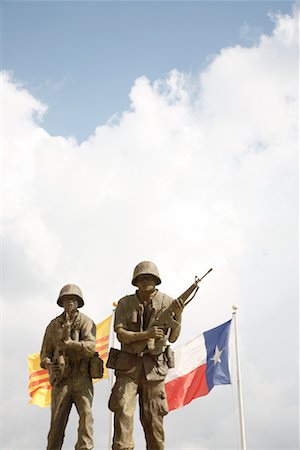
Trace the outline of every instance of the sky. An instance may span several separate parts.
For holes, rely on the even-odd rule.
[[[166,76],[173,68],[195,76],[224,47],[239,44],[249,47],[258,41],[260,34],[272,32],[273,23],[268,16],[269,12],[291,12],[291,2],[221,2],[127,2],[84,2],[4,1],[2,6],[3,48],[3,66],[28,88],[33,95],[49,107],[43,119],[44,126],[52,135],[75,136],[79,143],[88,138],[99,124],[105,123],[111,116],[118,115],[130,108],[129,94],[134,80],[144,74],[152,81]]]
[[[1,191],[2,202],[1,345],[1,449],[45,449],[51,410],[28,405],[27,355],[39,351],[46,324],[61,312],[55,301],[61,287],[68,282],[79,284],[86,300],[83,311],[97,323],[111,314],[113,302],[134,290],[130,283],[134,265],[143,260],[152,260],[158,265],[162,280],[160,289],[175,298],[212,266],[214,270],[203,280],[198,295],[185,311],[179,345],[230,318],[233,304],[237,306],[246,436],[249,449],[299,449],[298,170],[298,9],[292,2],[51,2],[2,1],[2,52],[1,90],[2,120]],[[215,387],[211,393],[170,414],[165,419],[166,449],[239,449],[236,379],[232,371],[233,385]],[[95,449],[108,449],[108,409],[109,383],[105,380],[94,386]],[[64,449],[74,448],[78,418],[73,410],[67,430]],[[136,449],[145,448],[142,432],[137,417],[135,431]],[[234,370],[234,352],[232,348],[231,365]]]

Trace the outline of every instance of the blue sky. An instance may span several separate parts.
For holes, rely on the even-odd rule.
[[[128,95],[135,79],[143,75],[152,80],[165,77],[173,68],[196,75],[221,48],[238,45],[251,46],[263,32],[269,35],[274,25],[267,13],[291,13],[293,3],[278,1],[246,1],[140,2],[97,2],[3,1],[2,8],[3,68],[12,71],[15,79],[20,81],[39,99],[48,105],[48,111],[44,118],[44,126],[52,135],[74,135],[80,142],[93,133],[96,126],[107,121],[111,115],[120,113],[129,108],[130,102]]]

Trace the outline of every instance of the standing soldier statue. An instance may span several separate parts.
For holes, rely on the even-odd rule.
[[[65,430],[72,405],[75,404],[79,417],[78,439],[74,450],[89,450],[93,448],[93,423],[92,412],[93,388],[92,381],[95,356],[96,327],[92,320],[77,310],[84,305],[82,293],[79,287],[73,284],[68,284],[61,289],[57,304],[65,309],[61,315],[52,320],[46,329],[41,350],[41,367],[49,371],[50,382],[52,386],[51,399],[51,424],[49,433],[47,450],[61,450],[64,438]]]
[[[114,423],[113,450],[130,450],[134,448],[133,433],[133,421],[137,395],[139,396],[140,418],[145,434],[147,450],[164,450],[164,442],[163,418],[168,412],[168,408],[164,386],[164,382],[169,367],[173,367],[173,353],[167,343],[176,341],[180,332],[181,315],[183,308],[183,301],[179,299],[175,300],[157,290],[156,286],[161,283],[160,275],[155,264],[147,260],[138,264],[134,270],[132,284],[138,288],[135,294],[123,297],[119,302],[115,312],[114,328],[118,339],[121,343],[121,350],[111,349],[107,366],[115,369],[116,381],[109,400],[109,409],[114,412]],[[152,324],[156,314],[169,308],[172,303],[173,307],[172,318],[174,325],[170,328],[162,328]]]

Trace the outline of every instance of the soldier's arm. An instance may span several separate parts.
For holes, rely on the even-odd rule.
[[[143,331],[130,331],[126,328],[129,328],[128,323],[128,307],[127,298],[125,298],[120,300],[117,307],[115,312],[114,329],[117,335],[119,341],[124,344],[128,344],[145,340],[146,342],[149,338],[162,339],[164,335],[164,331],[155,326]]]
[[[40,354],[40,366],[45,369],[49,370],[49,368],[51,364],[54,352],[53,341],[51,337],[52,331],[52,327],[51,322],[47,327],[45,333],[42,344],[42,346]]]
[[[177,328],[172,329],[171,334],[170,332],[169,341],[172,343],[174,343],[178,338],[180,334],[181,330],[181,324],[176,327]]]
[[[139,332],[129,331],[122,327],[123,326],[118,326],[116,329],[117,337],[120,342],[124,344],[128,344],[140,341],[147,340],[150,338],[158,339],[163,339],[164,335],[164,331],[161,329],[155,326],[148,329],[149,330]]]
[[[96,347],[96,327],[93,321],[92,320],[88,320],[88,321],[84,323],[80,334],[81,334],[79,343],[81,344],[83,353],[87,356],[91,356],[95,353]]]
[[[83,356],[90,357],[95,353],[96,345],[96,327],[92,320],[89,319],[84,321],[80,330],[80,340],[76,341],[69,339],[63,343],[62,342],[63,347],[69,349],[74,350],[78,352],[82,352]]]
[[[172,343],[176,341],[178,338],[181,331],[181,323],[182,313],[184,306],[184,302],[180,299],[176,299],[173,304],[174,312],[175,315],[174,318],[179,324],[178,326],[172,329],[169,337],[169,341]]]

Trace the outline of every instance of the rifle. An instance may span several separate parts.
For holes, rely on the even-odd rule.
[[[175,301],[173,301],[169,307],[163,307],[157,314],[153,316],[149,323],[148,329],[156,325],[159,328],[169,328],[174,329],[181,324],[175,319],[174,315]],[[205,277],[212,271],[211,267],[201,278],[195,276],[195,280],[193,284],[177,298],[182,300],[184,304],[184,307],[193,300],[199,288],[199,284],[202,280]],[[148,349],[153,350],[155,346],[155,338],[150,338],[147,343]]]
[[[57,344],[55,350],[53,357],[53,364],[57,366],[59,370],[59,371],[55,373],[55,379],[54,381],[58,383],[63,379],[66,367],[65,354],[64,350],[62,350]],[[71,330],[71,323],[72,323],[69,315],[67,311],[65,312],[66,316],[66,320],[58,330],[58,338],[66,342],[69,338],[70,340]]]

